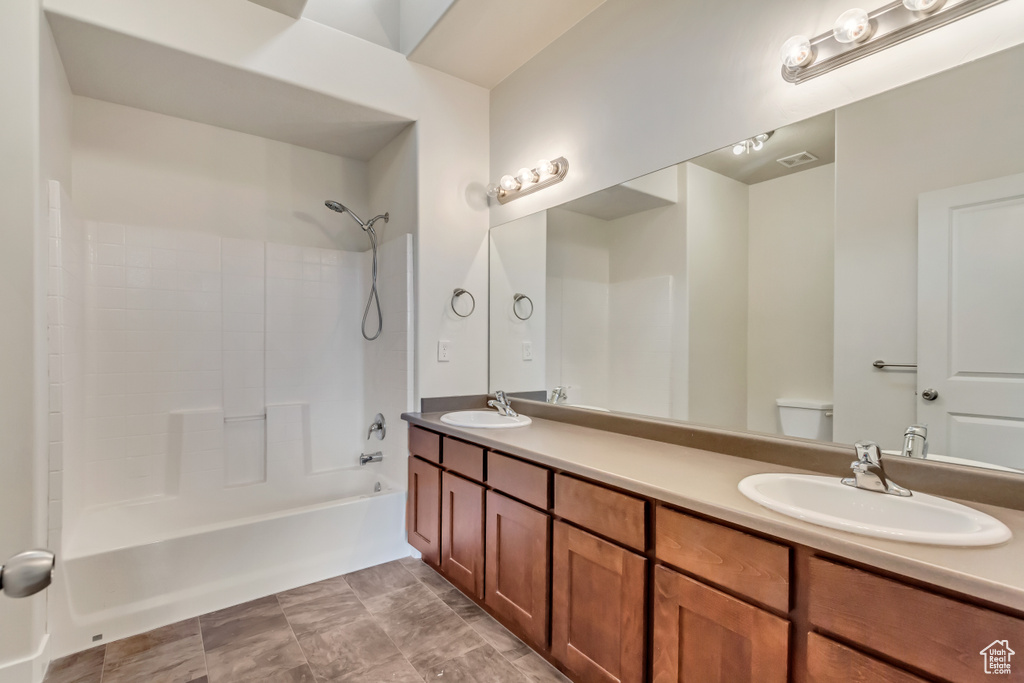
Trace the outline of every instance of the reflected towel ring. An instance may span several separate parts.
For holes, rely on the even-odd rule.
[[[472,315],[475,310],[475,297],[468,290],[461,288],[457,288],[453,290],[453,295],[451,299],[451,308],[456,315],[462,318],[466,318]],[[455,306],[456,300],[459,297],[464,294],[470,297],[472,304],[470,311],[465,314],[459,313]]]
[[[514,296],[514,300],[512,309],[515,316],[522,321],[526,321],[532,317],[534,310],[534,305],[531,298],[526,295],[521,293],[516,293]],[[530,312],[524,317],[520,315],[517,309],[517,304],[523,300],[529,301],[530,307]]]

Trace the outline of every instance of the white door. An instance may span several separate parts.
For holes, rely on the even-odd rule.
[[[918,328],[918,418],[928,426],[931,451],[1024,469],[1024,173],[929,193],[919,197]]]

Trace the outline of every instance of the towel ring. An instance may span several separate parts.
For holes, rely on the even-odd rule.
[[[516,293],[514,296],[514,300],[512,309],[515,316],[519,319],[523,321],[529,320],[532,316],[534,312],[534,305],[531,298],[526,295],[521,293]],[[530,312],[524,317],[519,314],[517,308],[518,303],[523,300],[529,301],[530,307]]]
[[[455,288],[451,300],[451,308],[456,315],[462,318],[466,318],[472,315],[475,310],[475,297],[468,290],[461,288]],[[464,294],[470,297],[472,304],[470,311],[468,313],[464,314],[459,313],[455,306],[456,299]]]

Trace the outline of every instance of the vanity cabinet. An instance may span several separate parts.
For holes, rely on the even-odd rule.
[[[442,475],[441,498],[441,554],[440,569],[449,581],[465,593],[477,599],[483,599],[484,577],[484,520],[485,488],[445,470]]]
[[[652,674],[652,683],[677,683],[681,681],[698,681],[702,683],[786,683],[788,679],[789,622],[663,566],[655,568],[653,611],[654,624]]]
[[[550,593],[550,559],[551,517],[546,514],[492,490],[486,493],[486,559],[485,604],[515,633],[536,648],[543,650],[548,647],[548,624]]]
[[[406,516],[407,539],[409,544],[421,553],[425,562],[436,567],[440,565],[440,514],[441,492],[441,468],[412,455],[408,460],[408,490]]]
[[[800,545],[773,539],[717,519],[483,447],[415,427],[410,432],[408,538],[426,562],[577,683],[970,683],[990,680],[981,651],[1001,640],[1024,648],[1024,620],[1019,613],[876,570]],[[1010,681],[1021,678],[1015,660]]]
[[[554,522],[552,565],[553,578],[552,605],[552,656],[578,676],[578,680],[599,683],[638,683],[644,680],[645,580],[647,560],[639,555],[561,521]]]

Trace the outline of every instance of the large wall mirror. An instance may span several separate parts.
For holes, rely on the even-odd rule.
[[[490,387],[582,407],[847,443],[869,439],[899,453],[909,424],[927,424],[931,458],[1024,473],[1024,134],[1024,48],[1017,47],[779,130],[751,131],[752,139],[491,229]]]

